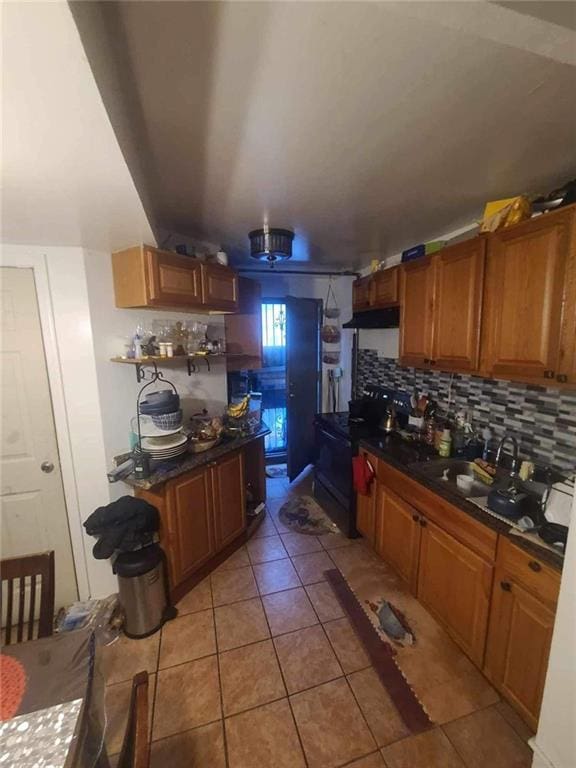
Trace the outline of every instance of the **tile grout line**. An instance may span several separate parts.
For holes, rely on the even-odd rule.
[[[224,713],[224,708],[222,686],[222,681],[220,665],[220,654],[218,642],[218,638],[215,609],[213,597],[211,574],[209,583],[210,589],[210,595],[212,607],[212,611],[213,627],[217,661],[218,679],[219,694],[220,704],[222,736],[223,740],[225,768],[228,768],[229,764],[229,760],[227,740]]]

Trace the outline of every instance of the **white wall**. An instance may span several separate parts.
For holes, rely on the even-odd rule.
[[[576,764],[576,533],[571,529],[567,544],[559,599],[543,700],[538,729],[533,745],[535,752],[533,768],[573,768]],[[573,508],[572,519],[576,519],[576,510]],[[576,508],[576,496],[572,505]]]
[[[288,296],[321,299],[325,302],[330,281],[328,277],[309,275],[298,275],[276,274],[271,270],[271,274],[250,273],[246,276],[259,280],[262,286],[262,298],[284,298]],[[338,410],[347,411],[351,391],[352,345],[353,331],[343,329],[341,343],[341,366],[343,370],[343,377],[340,383],[340,389]],[[352,315],[352,283],[354,278],[350,276],[333,276],[332,285],[338,306],[341,310],[340,321],[344,324]],[[331,366],[323,365],[322,410],[326,411],[333,410],[328,402],[328,382],[327,371]]]
[[[123,354],[126,337],[133,335],[140,319],[150,320],[156,318],[166,321],[179,320],[196,320],[209,324],[209,335],[214,338],[225,337],[223,316],[193,315],[177,312],[154,312],[145,310],[119,309],[115,307],[110,253],[86,252],[85,259],[90,312],[93,331],[96,372],[100,399],[105,452],[108,466],[113,466],[112,458],[129,448],[130,419],[136,414],[136,398],[141,385],[137,383],[134,367],[110,362],[110,358]],[[212,415],[220,415],[227,402],[226,366],[223,358],[213,358],[210,373],[203,362],[199,361],[199,372],[188,376],[186,366],[177,367],[174,363],[163,369],[165,376],[174,383],[181,396],[185,419],[205,406]],[[113,495],[129,492],[125,484],[119,483],[111,488]]]

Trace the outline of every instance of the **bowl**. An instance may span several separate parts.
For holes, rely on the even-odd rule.
[[[169,389],[163,390],[148,392],[146,398],[146,402],[152,405],[157,405],[171,401],[175,397],[179,397],[173,390]]]
[[[164,430],[174,430],[182,425],[182,410],[180,409],[172,412],[160,414],[151,414],[152,421],[157,428]]]
[[[456,481],[458,488],[465,492],[470,492],[474,484],[474,478],[466,474],[458,474],[456,477]]]
[[[195,453],[199,453],[208,450],[216,445],[220,441],[220,437],[210,440],[199,440],[194,438],[190,438],[190,450]]]
[[[140,402],[139,406],[141,414],[151,415],[155,415],[171,413],[177,411],[180,405],[180,397],[175,393],[170,399],[159,403],[150,403],[147,399]]]

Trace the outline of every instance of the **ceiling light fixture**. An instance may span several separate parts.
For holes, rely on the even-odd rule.
[[[249,254],[255,259],[268,261],[272,268],[276,261],[281,261],[289,259],[292,255],[292,243],[294,239],[294,232],[290,230],[277,228],[270,228],[266,223],[262,229],[254,230],[249,233],[250,245],[251,249]]]

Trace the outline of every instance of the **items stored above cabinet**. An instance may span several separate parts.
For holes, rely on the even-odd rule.
[[[199,261],[191,257],[183,256],[148,246],[142,245],[116,252],[112,256],[112,261],[116,306],[122,308],[145,308],[166,309],[193,312],[220,313],[235,312],[238,307],[238,276],[232,269],[217,263]]]

